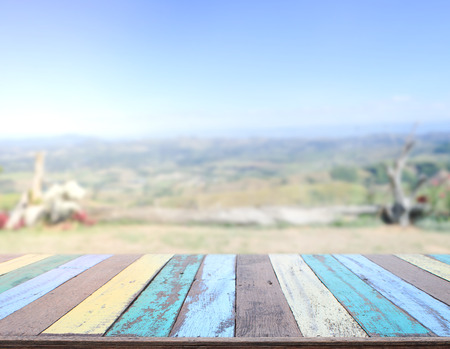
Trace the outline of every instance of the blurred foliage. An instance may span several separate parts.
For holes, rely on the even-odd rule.
[[[367,166],[364,169],[370,173],[373,179],[376,184],[385,184],[389,182],[389,180],[387,172],[387,168],[385,164],[381,163],[378,163],[373,165]]]
[[[414,165],[416,169],[419,174],[423,174],[429,177],[433,176],[434,175],[442,168],[441,164],[434,162],[429,161],[426,161],[422,162],[418,162],[414,163]]]
[[[18,202],[20,198],[20,194],[16,193],[6,193],[4,194],[0,194],[0,210],[4,210],[7,211],[11,210],[15,207]]]
[[[447,143],[440,144],[434,149],[434,153],[439,154],[450,154],[450,142],[445,142]]]
[[[333,179],[352,183],[353,182],[357,182],[359,178],[357,170],[355,167],[345,166],[336,166],[331,169],[330,174]]]

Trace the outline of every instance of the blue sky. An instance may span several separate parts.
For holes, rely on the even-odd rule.
[[[228,129],[306,129],[347,125],[435,123],[440,125],[450,122],[450,1],[423,0],[331,1],[249,1],[210,1],[92,0],[86,1],[0,0],[0,112],[2,137],[51,135],[73,133],[111,137],[137,137],[153,134],[178,135]]]

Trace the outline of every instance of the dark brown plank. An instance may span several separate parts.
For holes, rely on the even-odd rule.
[[[266,255],[238,255],[237,261],[236,284],[236,337],[298,337],[302,336],[297,324],[282,291],[272,267],[269,257]]]
[[[215,348],[252,349],[276,348],[307,349],[340,348],[376,349],[385,348],[407,349],[412,348],[450,348],[450,338],[410,338],[346,338],[277,338],[154,338],[136,337],[132,338],[118,337],[104,337],[100,339],[93,337],[67,337],[61,338],[39,336],[32,338],[13,337],[5,338],[0,337],[0,348],[7,348],[98,348],[146,348],[161,349],[174,348],[185,349],[200,348],[204,349]]]
[[[22,256],[22,254],[3,254],[1,255],[0,256],[0,263],[3,262],[16,258]]]
[[[369,259],[389,271],[435,298],[449,305],[450,305],[450,283],[447,281],[403,260],[393,255],[364,255]]]
[[[43,331],[100,287],[137,259],[140,255],[116,255],[105,260],[65,283],[32,303],[1,320],[0,321],[0,335],[20,335],[24,336],[37,335]]]

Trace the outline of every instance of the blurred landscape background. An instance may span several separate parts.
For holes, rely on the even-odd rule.
[[[249,253],[290,252],[335,253],[392,252],[450,253],[450,38],[449,1],[381,0],[374,2],[351,0],[222,1],[85,0],[71,1],[39,0],[27,1],[0,0],[0,228],[0,253],[45,252],[160,252]]]
[[[349,252],[359,250],[385,252],[393,250],[407,252],[431,249],[438,252],[448,252],[450,227],[450,143],[448,133],[435,132],[415,135],[415,145],[402,175],[403,189],[410,193],[422,175],[428,180],[412,199],[426,201],[426,213],[409,227],[390,226],[383,223],[380,210],[394,200],[386,168],[398,159],[408,134],[331,138],[199,138],[150,139],[146,140],[107,140],[71,135],[53,138],[4,141],[0,143],[0,160],[3,170],[0,176],[0,208],[5,212],[11,212],[20,200],[21,194],[30,188],[37,148],[45,152],[44,190],[55,184],[74,180],[87,191],[81,205],[96,225],[86,226],[68,217],[52,224],[45,220],[19,231],[0,232],[1,249],[6,253],[11,249],[38,248],[34,244],[47,232],[58,241],[73,237],[66,242],[46,243],[37,249],[47,252],[53,248],[74,251],[92,249],[127,251],[140,251],[151,246],[156,249],[204,252],[211,249],[226,252],[269,252],[273,249],[288,252],[299,248]],[[83,240],[91,234],[100,240],[93,245]],[[291,244],[302,241],[306,238],[312,241],[303,248]],[[284,234],[295,234],[288,239],[276,240]],[[396,240],[385,245],[386,238]],[[334,233],[335,238],[323,238]],[[336,239],[342,242],[330,244]],[[375,246],[369,243],[374,238]]]

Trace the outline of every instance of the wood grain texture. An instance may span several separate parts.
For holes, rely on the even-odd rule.
[[[103,335],[111,325],[153,277],[164,265],[170,259],[172,255],[144,255],[117,275],[59,320],[42,333],[49,334],[82,334]]]
[[[235,328],[235,271],[236,255],[207,255],[205,258],[188,294],[170,335],[174,337],[233,337]]]
[[[439,336],[450,336],[450,307],[430,296],[424,292],[413,286],[364,257],[359,255],[337,255],[336,258],[348,268],[392,302],[403,309],[429,329]]]
[[[0,294],[0,320],[29,304],[77,275],[105,259],[110,257],[110,255],[85,255],[62,265],[59,267],[38,276]]]
[[[236,290],[236,337],[298,337],[302,336],[297,324],[282,291],[267,255],[237,255]]]
[[[37,300],[22,308],[0,321],[0,335],[9,335],[34,336],[39,334],[51,325],[121,271],[137,259],[140,255],[115,255],[93,266]]]
[[[428,272],[393,255],[365,255],[365,257],[409,283],[450,306],[450,286],[449,282]]]
[[[141,348],[164,349],[170,348],[187,349],[198,348],[207,349],[212,348],[255,349],[281,348],[300,349],[327,349],[331,348],[380,349],[392,348],[399,349],[424,348],[437,348],[448,349],[450,345],[450,338],[375,338],[150,338],[102,337],[104,338],[80,336],[72,337],[67,336],[63,337],[42,337],[32,338],[14,337],[0,338],[0,348],[63,348]]]
[[[0,256],[0,263],[11,260],[12,259],[17,258],[23,255],[19,254],[3,254],[1,255]]]
[[[4,275],[0,276],[0,293],[18,285],[65,263],[80,256],[78,255],[55,255],[23,267],[12,271]]]
[[[412,254],[399,254],[398,257],[425,270],[438,276],[450,282],[450,265],[424,255]]]
[[[136,336],[159,337],[167,337],[174,323],[179,311],[202,261],[203,255],[176,255],[167,264],[112,327],[106,334],[108,336]]]
[[[430,256],[442,262],[450,265],[450,255],[438,254],[432,254]]]
[[[53,255],[50,254],[28,254],[0,263],[0,275],[6,274],[6,273],[39,261],[49,257]]]
[[[347,268],[330,255],[303,255],[304,259],[320,279],[340,302],[344,305],[370,336],[381,336],[385,337],[400,336],[420,336],[431,335],[428,330],[402,310],[397,307],[353,273]]]
[[[310,268],[299,255],[270,255],[270,259],[284,294],[297,322],[301,332],[306,337],[366,337],[367,335],[356,322],[331,293],[320,281]]]

